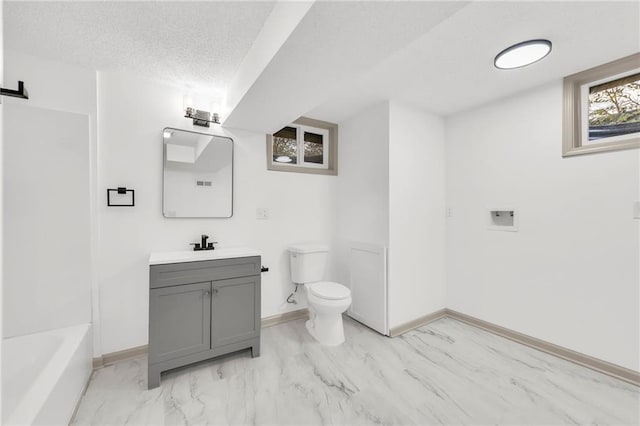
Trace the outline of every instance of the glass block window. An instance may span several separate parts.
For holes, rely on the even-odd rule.
[[[300,117],[292,123],[272,134],[266,134],[267,170],[300,173],[328,175],[337,175],[338,125],[333,123],[323,121],[306,117]]]
[[[286,164],[290,163],[297,164],[298,150],[297,128],[293,127],[286,127],[273,134],[273,150],[272,161]]]
[[[304,163],[323,164],[324,162],[324,135],[307,131],[304,131]]]

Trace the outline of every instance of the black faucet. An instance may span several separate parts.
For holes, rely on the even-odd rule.
[[[210,250],[214,250],[215,249],[214,244],[217,244],[217,242],[208,242],[207,244],[208,235],[202,234],[201,237],[201,243],[191,243],[189,244],[194,246],[194,251]]]

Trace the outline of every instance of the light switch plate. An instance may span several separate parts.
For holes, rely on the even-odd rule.
[[[263,220],[267,220],[269,217],[269,213],[267,208],[257,208],[256,211],[256,219]]]
[[[634,204],[634,219],[640,219],[640,201],[636,201]]]

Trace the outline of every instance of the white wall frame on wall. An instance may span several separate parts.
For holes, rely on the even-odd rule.
[[[640,52],[569,76],[564,78],[563,105],[563,144],[562,149],[563,157],[601,152],[636,148],[640,148],[640,135],[622,138],[618,137],[613,138],[609,141],[594,143],[584,140],[584,126],[588,119],[588,106],[586,102],[585,87],[588,95],[588,87],[608,81],[612,81],[618,78],[640,72]]]

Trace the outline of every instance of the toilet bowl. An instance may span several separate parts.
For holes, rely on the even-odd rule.
[[[342,313],[346,311],[352,302],[350,289],[341,284],[329,281],[321,281],[324,274],[328,252],[328,246],[320,244],[297,244],[289,247],[292,281],[298,285],[304,285],[308,302],[309,318],[305,325],[309,332],[319,343],[330,346],[337,346],[345,341]]]
[[[339,345],[345,341],[342,313],[346,311],[352,302],[350,291],[348,288],[338,283],[330,282],[321,282],[305,284],[307,299],[309,307],[309,319],[305,324],[308,331],[316,340],[322,344],[330,346],[335,346]]]

